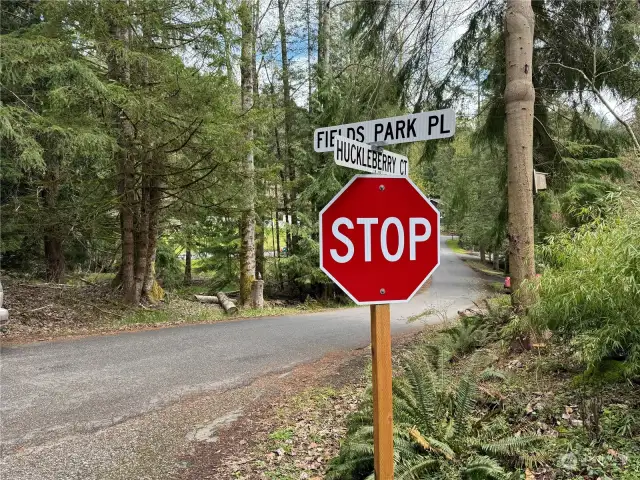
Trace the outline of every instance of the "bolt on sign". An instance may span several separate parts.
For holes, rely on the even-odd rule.
[[[377,149],[365,143],[357,142],[341,136],[335,137],[334,161],[337,165],[362,171],[373,173],[401,176],[408,176],[408,157],[379,148]]]
[[[318,128],[314,132],[314,151],[319,152],[329,152],[334,150],[336,136],[342,136],[355,141],[379,146],[452,137],[455,133],[455,112],[451,109],[444,109],[435,111],[419,113],[329,127]]]

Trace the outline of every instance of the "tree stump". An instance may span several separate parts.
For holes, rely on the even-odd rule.
[[[251,288],[251,304],[253,308],[257,308],[262,309],[264,306],[264,298],[263,294],[264,284],[264,280],[253,280]]]

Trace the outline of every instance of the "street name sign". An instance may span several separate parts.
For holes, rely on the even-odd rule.
[[[364,143],[358,142],[342,136],[337,136],[334,140],[334,161],[337,165],[371,173],[383,174],[397,176],[408,176],[408,158],[402,155],[373,147]]]
[[[439,265],[440,241],[440,216],[438,211],[409,178],[378,175],[356,175],[327,205],[320,213],[320,265],[322,270],[358,304],[404,303],[409,301]]]
[[[358,142],[382,146],[386,145],[411,142],[445,138],[453,136],[455,132],[455,112],[451,109],[444,109],[435,111],[412,114],[388,118],[320,128],[314,130],[314,151],[319,152],[329,152],[334,150],[336,136],[342,136]]]
[[[320,211],[320,267],[355,303],[370,306],[375,479],[387,480],[394,478],[393,420],[390,303],[408,303],[440,264],[440,213],[407,176],[408,164],[406,157],[380,149],[384,145],[452,137],[455,132],[455,113],[450,109],[434,111],[316,129],[314,133],[314,151],[319,152],[334,152],[335,164],[374,173],[369,175],[357,175]]]

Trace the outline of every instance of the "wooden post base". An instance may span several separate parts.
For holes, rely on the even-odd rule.
[[[374,426],[374,454],[375,476],[376,480],[393,480],[394,470],[393,447],[392,384],[391,342],[390,323],[390,304],[371,305],[372,380],[373,392]]]

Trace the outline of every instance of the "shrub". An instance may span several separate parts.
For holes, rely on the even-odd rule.
[[[538,286],[539,300],[529,312],[529,321],[539,331],[548,328],[570,341],[580,360],[584,362],[589,370],[597,370],[600,364],[607,359],[623,359],[628,374],[640,374],[640,209],[637,202],[627,201],[623,212],[597,219],[590,223],[571,231],[550,238],[545,246],[540,248],[540,253],[547,266]]]
[[[183,266],[172,247],[164,242],[159,242],[156,254],[156,258],[155,265],[157,278],[164,288],[169,289],[174,289],[183,284],[184,272]]]
[[[393,388],[394,400],[394,451],[396,479],[436,478],[441,479],[499,479],[512,478],[508,472],[510,465],[527,460],[523,449],[540,439],[535,437],[512,435],[506,422],[500,419],[488,420],[491,415],[478,410],[476,403],[480,395],[479,382],[502,376],[498,373],[487,369],[478,374],[477,362],[472,362],[472,367],[462,374],[454,376],[445,370],[449,357],[444,351],[436,357],[414,356],[404,361],[405,375],[394,380]],[[372,404],[369,398],[359,412],[351,417],[347,438],[342,446],[339,456],[332,462],[327,478],[356,480],[373,477],[373,445]]]
[[[491,340],[491,335],[487,326],[484,322],[482,317],[462,317],[457,325],[448,329],[444,330],[444,334],[448,336],[448,346],[455,357],[464,356],[485,345]]]

